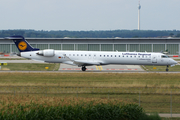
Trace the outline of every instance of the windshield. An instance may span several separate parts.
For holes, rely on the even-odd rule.
[[[168,58],[170,57],[166,55],[162,55],[161,58]]]

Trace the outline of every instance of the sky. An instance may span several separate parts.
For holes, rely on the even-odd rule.
[[[17,29],[23,29],[46,30],[61,30],[78,31],[85,30],[83,31],[96,30],[131,30],[138,29],[138,8],[139,0],[0,0],[0,30]],[[140,20],[141,21],[140,28],[142,30],[180,30],[180,0],[140,0],[141,8],[140,15],[141,13]]]

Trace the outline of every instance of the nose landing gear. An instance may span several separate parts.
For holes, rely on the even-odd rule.
[[[86,69],[86,66],[82,66],[82,71],[86,71],[87,67]]]
[[[169,71],[168,67],[170,66],[168,64],[166,69],[167,73]]]

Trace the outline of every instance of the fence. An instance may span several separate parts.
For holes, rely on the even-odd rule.
[[[71,86],[67,87],[57,86],[1,86],[0,89],[0,94],[3,95],[10,94],[15,96],[18,95],[25,95],[29,94],[34,95],[43,95],[49,97],[53,96],[60,97],[75,97],[80,98],[78,97],[92,98],[113,99],[122,100],[120,101],[137,103],[138,104],[144,108],[146,112],[170,113],[180,113],[180,88],[173,87],[173,86],[169,88],[165,87],[127,87],[97,87],[75,87]]]

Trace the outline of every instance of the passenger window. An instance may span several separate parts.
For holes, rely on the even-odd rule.
[[[126,57],[128,57],[127,55]]]
[[[83,54],[80,55],[83,56]]]
[[[100,56],[101,58],[101,55]]]
[[[79,56],[79,54],[76,55]]]
[[[115,56],[116,58],[116,55]]]
[[[90,53],[89,56],[91,56]]]
[[[120,55],[119,56],[120,58]]]
[[[133,57],[131,56],[130,56],[131,58]]]
[[[104,56],[105,58],[105,55]]]
[[[112,55],[111,56],[112,58]]]
[[[71,54],[68,55],[71,56]]]
[[[124,57],[124,56],[123,55],[123,57]]]
[[[75,56],[75,54],[72,55]]]
[[[141,57],[139,56],[138,56],[139,58]]]
[[[84,55],[87,56],[87,54]]]
[[[135,56],[134,56],[135,58],[137,57]]]
[[[106,56],[109,57],[109,55]]]

